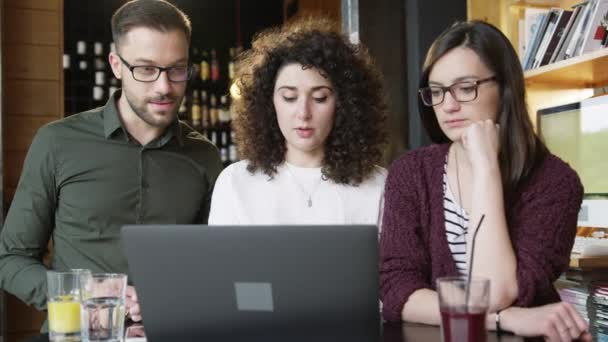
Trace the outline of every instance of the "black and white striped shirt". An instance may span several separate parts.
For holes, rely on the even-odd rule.
[[[456,267],[460,275],[467,275],[468,265],[466,253],[466,236],[469,223],[468,215],[465,211],[454,198],[452,191],[450,189],[447,174],[447,159],[446,162],[443,177],[444,201],[444,213],[446,233],[449,248],[450,248]]]

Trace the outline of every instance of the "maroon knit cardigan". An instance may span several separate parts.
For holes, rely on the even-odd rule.
[[[446,238],[443,202],[443,179],[444,165],[450,144],[430,146],[406,153],[391,165],[386,183],[380,247],[380,294],[383,305],[383,316],[388,321],[400,321],[403,306],[413,292],[421,288],[435,289],[435,282],[438,277],[458,275]],[[524,307],[537,306],[560,300],[553,283],[568,266],[570,253],[576,232],[577,216],[582,200],[583,188],[575,171],[554,155],[548,155],[512,196],[513,200],[505,204],[510,237],[517,260],[518,297],[512,305]]]

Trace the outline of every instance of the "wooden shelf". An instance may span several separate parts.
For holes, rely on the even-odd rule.
[[[571,6],[575,3],[582,2],[582,0],[578,0],[574,1],[570,0],[511,0],[509,5],[513,6],[532,7],[561,7],[563,8]]]
[[[603,268],[604,269],[608,268],[608,257],[571,257],[569,267],[575,269],[581,269],[585,270],[592,269],[599,269]]]
[[[527,86],[540,83],[573,88],[591,88],[604,86],[608,84],[608,47],[576,57],[527,71],[524,74]]]

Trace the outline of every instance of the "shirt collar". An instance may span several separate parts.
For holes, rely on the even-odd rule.
[[[168,143],[174,136],[180,147],[184,146],[183,139],[181,132],[181,126],[179,120],[176,119],[171,125],[165,132],[162,136],[156,139],[158,148],[159,147],[163,146]]]
[[[105,105],[103,109],[104,125],[104,134],[106,139],[109,139],[118,129],[122,129],[125,137],[129,137],[126,131],[123,126],[118,114],[117,102],[122,92],[121,90],[116,90],[113,94],[108,100]]]
[[[118,89],[108,100],[103,109],[104,125],[104,134],[106,139],[110,139],[118,129],[122,130],[123,135],[128,141],[129,135],[126,129],[123,125],[118,113],[117,102],[122,94],[122,90]],[[163,134],[162,136],[156,139],[158,146],[163,146],[169,142],[174,136],[181,148],[183,145],[183,139],[179,120],[176,119],[171,125]]]

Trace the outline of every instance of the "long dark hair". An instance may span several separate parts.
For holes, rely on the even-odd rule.
[[[499,158],[502,181],[505,198],[509,198],[520,184],[529,176],[531,172],[547,155],[548,151],[546,147],[534,132],[532,123],[529,117],[526,101],[525,86],[523,71],[517,55],[507,37],[499,30],[490,24],[480,21],[471,21],[467,22],[458,22],[443,32],[433,43],[427,54],[419,84],[420,88],[427,87],[429,75],[437,60],[455,48],[460,47],[466,47],[474,51],[486,65],[490,69],[495,73],[500,89],[500,103],[497,121],[501,128],[499,140],[500,144]],[[422,121],[432,141],[436,143],[446,143],[451,142],[441,129],[437,120],[433,107],[425,106],[420,98],[418,98],[419,112]]]

